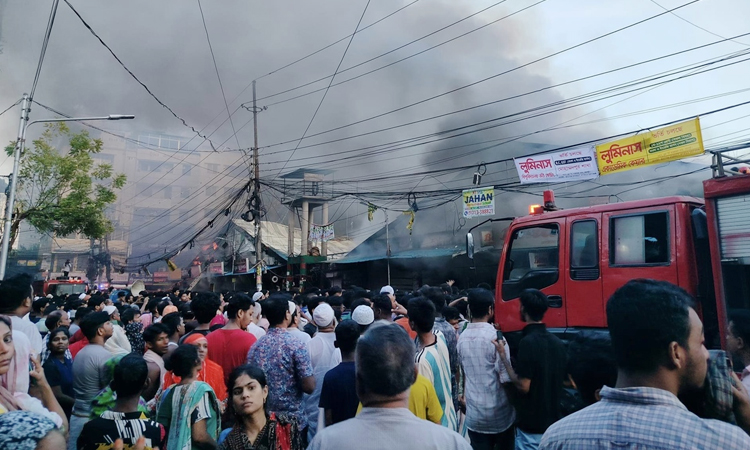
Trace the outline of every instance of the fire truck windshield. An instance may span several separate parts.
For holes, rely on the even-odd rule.
[[[60,284],[50,285],[49,289],[49,293],[58,296],[63,296],[73,294],[80,294],[85,292],[86,286],[82,282],[77,284]]]

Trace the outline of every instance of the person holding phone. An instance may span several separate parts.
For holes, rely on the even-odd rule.
[[[508,350],[507,343],[503,340],[502,331],[496,330],[492,323],[494,316],[494,296],[489,290],[478,288],[470,291],[468,297],[468,307],[471,320],[459,337],[457,347],[459,358],[464,374],[464,397],[459,399],[465,409],[466,423],[473,450],[490,449],[512,450],[514,446],[514,423],[516,415],[503,386],[511,380],[492,342],[500,342]]]
[[[503,364],[519,396],[516,403],[518,416],[516,424],[516,450],[536,450],[539,446],[542,436],[549,426],[562,418],[561,400],[563,392],[563,380],[567,378],[566,366],[567,356],[565,347],[561,340],[549,332],[542,320],[548,308],[547,295],[536,289],[527,289],[522,292],[520,298],[521,307],[520,311],[523,321],[527,324],[523,330],[523,336],[519,343],[515,369],[511,364],[509,353],[504,342],[493,341]]]

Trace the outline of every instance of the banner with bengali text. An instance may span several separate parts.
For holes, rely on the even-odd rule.
[[[327,242],[334,239],[335,237],[333,224],[329,224],[327,225],[312,225],[310,229],[309,239],[315,241]]]
[[[605,175],[654,164],[677,160],[688,157],[702,155],[704,151],[699,119],[695,118],[691,120],[650,131],[626,138],[596,146],[597,162],[601,175]]]
[[[599,174],[596,162],[596,155],[593,147],[589,146],[558,152],[514,159],[515,164],[521,184],[536,183],[565,182],[569,181],[588,180],[598,178]]]

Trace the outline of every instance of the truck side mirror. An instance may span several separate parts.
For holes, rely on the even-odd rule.
[[[466,249],[467,255],[469,259],[473,259],[474,255],[474,243],[473,236],[471,232],[468,232],[466,236]]]

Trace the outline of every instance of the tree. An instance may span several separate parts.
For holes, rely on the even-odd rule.
[[[92,155],[100,152],[103,145],[101,139],[92,139],[86,130],[75,134],[63,123],[49,124],[40,138],[33,141],[33,146],[26,149],[21,158],[13,220],[11,224],[11,246],[17,237],[21,222],[26,221],[41,233],[60,236],[79,233],[91,239],[100,239],[113,231],[112,222],[106,217],[105,209],[116,200],[116,192],[126,184],[126,175],[114,173],[111,164],[95,163]],[[53,146],[53,142],[63,142],[68,141],[69,147],[68,151],[61,151]],[[6,148],[6,153],[12,156],[15,142]]]

